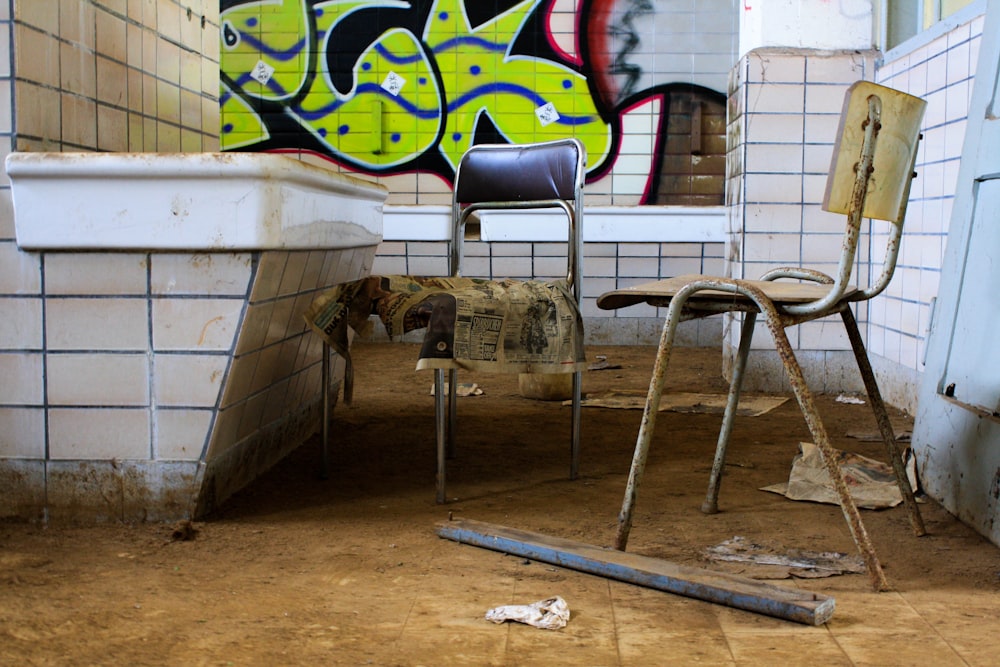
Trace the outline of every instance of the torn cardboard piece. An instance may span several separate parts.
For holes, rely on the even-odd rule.
[[[839,460],[850,495],[859,508],[870,509],[885,509],[903,503],[892,467],[888,464],[854,453],[834,450]],[[819,448],[813,443],[801,442],[800,453],[794,458],[788,482],[764,487],[760,490],[776,493],[791,499],[839,505],[839,499],[823,461]],[[914,462],[912,457],[904,457],[912,486],[916,490]]]
[[[728,396],[724,394],[709,394],[690,392],[663,393],[657,410],[685,413],[720,414],[724,412]],[[646,390],[613,390],[588,394],[580,403],[585,407],[598,407],[620,409],[644,409],[647,396]],[[738,416],[758,416],[771,411],[787,401],[789,397],[775,396],[741,396],[737,410]],[[569,405],[570,401],[563,404]]]

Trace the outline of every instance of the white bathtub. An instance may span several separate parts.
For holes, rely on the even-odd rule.
[[[280,155],[263,153],[12,153],[5,164],[13,188],[17,245],[27,250],[244,250],[346,248],[378,244],[382,230],[382,206],[387,192],[381,186]]]
[[[7,157],[20,265],[37,267],[37,292],[28,303],[40,301],[49,337],[40,340],[42,351],[23,354],[30,361],[48,355],[51,365],[29,364],[9,384],[46,388],[27,406],[38,425],[13,449],[33,456],[9,457],[0,442],[0,482],[7,502],[25,516],[77,520],[175,520],[208,512],[315,433],[321,416],[322,344],[303,321],[303,310],[328,287],[369,275],[382,234],[382,213],[387,191],[382,186],[275,154],[210,154],[16,153]],[[345,365],[338,359],[330,378],[340,382]],[[79,370],[60,374],[60,366]]]

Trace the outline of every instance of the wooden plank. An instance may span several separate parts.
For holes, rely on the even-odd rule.
[[[835,608],[834,598],[806,591],[779,587],[744,577],[671,563],[663,560],[497,525],[465,519],[440,522],[437,528],[437,535],[455,541],[557,565],[592,574],[800,623],[817,626],[829,620]]]

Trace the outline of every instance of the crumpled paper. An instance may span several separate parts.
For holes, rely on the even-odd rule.
[[[719,563],[738,565],[740,574],[753,578],[773,579],[793,577],[802,578],[819,578],[845,574],[863,573],[867,570],[861,557],[838,552],[819,552],[783,547],[774,543],[759,543],[742,536],[736,536],[704,550],[703,555],[707,560]]]
[[[570,611],[565,600],[558,596],[525,605],[506,605],[493,608],[486,612],[485,619],[499,624],[508,621],[515,621],[543,629],[555,630],[565,627],[570,617]]]

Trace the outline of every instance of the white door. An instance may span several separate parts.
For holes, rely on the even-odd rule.
[[[989,0],[965,140],[935,316],[928,341],[927,360],[917,410],[913,444],[925,489],[949,510],[998,545],[1000,540],[1000,449],[1000,84],[1000,0]]]

